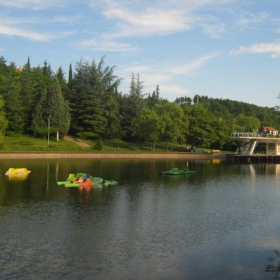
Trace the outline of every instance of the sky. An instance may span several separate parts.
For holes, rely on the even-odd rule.
[[[115,67],[114,73],[122,79],[119,90],[124,94],[128,94],[132,73],[139,75],[144,87],[142,93],[152,93],[158,84],[160,89],[160,97],[173,101],[178,97],[187,96],[192,98],[196,95],[212,98],[235,100],[265,107],[279,106],[280,80],[280,0],[274,0],[73,0],[0,0],[0,53],[9,65],[12,61],[19,67],[23,66],[30,57],[31,67],[42,66],[46,60],[54,72],[61,66],[67,79],[70,63],[74,71],[76,63],[81,60],[98,63],[104,55],[106,66]]]

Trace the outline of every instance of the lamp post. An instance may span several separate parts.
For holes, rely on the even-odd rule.
[[[50,122],[51,114],[48,118],[48,146],[49,144],[49,134],[50,126]]]

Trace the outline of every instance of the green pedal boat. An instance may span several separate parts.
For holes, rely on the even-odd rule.
[[[165,175],[178,175],[193,174],[197,172],[195,171],[190,170],[187,168],[185,168],[181,170],[182,169],[177,168],[173,168],[171,169],[162,173]]]

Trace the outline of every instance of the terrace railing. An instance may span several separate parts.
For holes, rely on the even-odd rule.
[[[231,135],[232,138],[258,138],[263,137],[261,138],[265,137],[274,138],[279,138],[279,135],[274,135],[264,132],[232,132]]]

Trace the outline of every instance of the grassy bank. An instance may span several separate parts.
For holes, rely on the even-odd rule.
[[[0,149],[0,153],[3,152],[92,152],[100,152],[100,150],[95,148],[96,144],[96,141],[86,140],[81,140],[85,143],[90,144],[90,147],[81,147],[79,144],[80,141],[74,142],[70,142],[63,139],[57,141],[51,138],[48,145],[47,139],[41,139],[23,135],[21,136],[14,137],[10,136],[5,136],[1,142]],[[130,153],[141,152],[147,153],[151,152],[151,143],[137,142],[128,142],[120,140],[109,140],[103,142],[102,152],[121,152]],[[186,151],[186,145],[170,144],[168,147],[168,152],[181,152]],[[166,152],[165,143],[158,143],[156,146],[156,152]],[[206,151],[208,149],[203,149]]]

